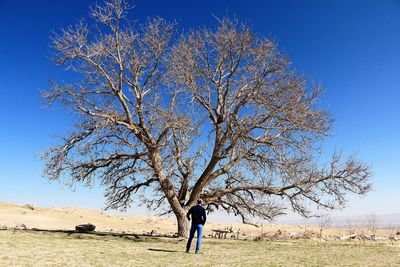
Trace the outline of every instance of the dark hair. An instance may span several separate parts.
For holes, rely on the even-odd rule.
[[[201,198],[200,200],[199,198],[197,201],[197,204],[201,204],[202,202]]]

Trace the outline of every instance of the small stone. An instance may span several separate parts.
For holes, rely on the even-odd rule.
[[[16,230],[26,230],[27,228],[25,224],[20,224],[18,225],[17,225],[13,228]]]
[[[32,204],[27,204],[23,206],[25,208],[31,210],[35,210],[35,206]]]

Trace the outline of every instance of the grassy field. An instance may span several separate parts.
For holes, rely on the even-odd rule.
[[[204,239],[202,253],[198,255],[184,253],[185,245],[185,240],[169,238],[142,237],[127,239],[116,237],[58,233],[11,231],[0,231],[0,266],[400,266],[400,244],[380,243],[370,242],[363,244],[356,241],[350,242],[320,242],[308,240],[277,242]]]

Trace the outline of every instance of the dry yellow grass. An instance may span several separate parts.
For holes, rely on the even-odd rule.
[[[298,240],[273,242],[259,241],[227,240],[204,238],[201,255],[185,254],[185,239],[161,238],[140,236],[136,238],[126,238],[77,234],[19,231],[6,230],[0,232],[0,266],[196,266],[348,266],[400,266],[400,245],[398,241],[392,246],[389,241],[381,242],[368,242],[364,244],[358,241],[344,242],[335,241],[323,242]],[[160,233],[174,233],[176,229],[176,223],[173,219],[141,216],[112,216],[100,211],[80,208],[32,208],[0,202],[0,226],[4,225],[11,227],[20,224],[24,224],[29,228],[56,229],[72,230],[78,224],[90,222],[96,225],[96,230],[103,231],[145,233],[155,229]],[[240,228],[242,233],[246,233],[246,237],[253,237],[269,231],[273,232],[279,229],[289,232],[296,233],[307,230],[318,230],[311,226],[283,225],[266,225],[261,228],[239,224],[232,224],[234,229]],[[229,224],[219,224],[210,222],[206,224],[206,237],[213,228],[223,228]],[[346,233],[345,229],[332,229],[327,229],[326,234],[337,234]]]
[[[400,266],[400,246],[379,242],[370,243],[363,245],[358,242],[327,242],[307,241],[261,242],[231,240],[205,239],[202,246],[202,253],[198,255],[184,253],[185,245],[185,240],[181,239],[145,237],[126,239],[114,237],[101,237],[83,234],[45,233],[39,233],[19,231],[0,231],[0,266]]]

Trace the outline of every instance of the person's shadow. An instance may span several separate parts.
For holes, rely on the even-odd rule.
[[[167,252],[178,253],[183,251],[171,250],[163,249],[149,248],[148,250],[152,251],[163,252]]]

